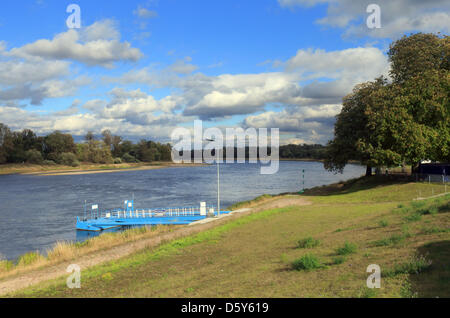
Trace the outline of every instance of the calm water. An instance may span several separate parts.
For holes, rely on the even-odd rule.
[[[131,199],[134,193],[136,208],[150,208],[198,205],[202,200],[210,204],[216,204],[217,196],[216,181],[216,166],[205,167],[172,168],[142,171],[128,171],[112,173],[66,176],[26,176],[18,175],[0,176],[0,254],[9,259],[14,259],[27,252],[37,250],[44,252],[57,241],[82,239],[75,230],[76,216],[84,214],[84,200],[89,204],[99,204],[100,209],[121,208],[124,200]],[[221,206],[226,207],[236,202],[251,199],[262,194],[275,194],[301,190],[301,170],[305,168],[305,188],[327,184],[359,176],[365,172],[363,167],[355,165],[347,166],[343,175],[335,175],[324,170],[321,162],[293,162],[280,162],[279,173],[272,175],[260,175],[260,166],[255,164],[231,164],[221,165]]]

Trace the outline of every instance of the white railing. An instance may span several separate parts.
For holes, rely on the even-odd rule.
[[[179,208],[171,208],[147,210],[143,209],[139,209],[132,211],[118,210],[106,211],[101,213],[100,216],[102,218],[109,218],[116,219],[127,218],[125,219],[134,218],[142,218],[165,217],[192,216],[200,216],[200,207],[181,207]],[[216,209],[217,208],[209,206],[206,209],[208,212],[210,208]]]

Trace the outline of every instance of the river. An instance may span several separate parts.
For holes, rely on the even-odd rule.
[[[199,205],[200,201],[206,201],[208,205],[215,205],[217,200],[217,178],[216,165],[208,166],[173,168],[93,174],[49,176],[11,175],[0,176],[0,253],[4,258],[13,259],[29,251],[37,251],[44,252],[58,241],[69,241],[82,240],[86,238],[75,230],[76,216],[84,215],[84,204],[85,200],[90,204],[98,204],[101,209],[121,208],[124,200],[135,198],[136,209]],[[252,199],[263,194],[273,194],[298,191],[302,189],[302,170],[305,170],[305,188],[309,188],[361,176],[365,171],[364,167],[357,165],[348,165],[343,174],[336,175],[324,170],[322,162],[281,161],[278,173],[271,175],[261,175],[259,164],[221,164],[221,206],[224,208],[236,202]]]

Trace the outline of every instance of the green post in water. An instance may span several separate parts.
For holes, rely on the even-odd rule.
[[[305,186],[304,188],[305,182],[305,169],[302,169],[302,189],[299,193],[299,194],[303,194],[305,191]]]

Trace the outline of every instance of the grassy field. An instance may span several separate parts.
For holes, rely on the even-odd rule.
[[[67,289],[65,277],[22,290],[10,296],[17,297],[272,297],[450,297],[450,194],[418,202],[411,199],[444,192],[444,186],[434,184],[406,183],[373,177],[307,191],[303,196],[313,203],[308,206],[294,206],[257,212],[226,223],[195,235],[167,242],[155,248],[146,249],[120,260],[82,270],[81,289]],[[382,278],[380,290],[366,288],[367,267],[370,263],[380,265]],[[258,200],[275,200],[272,196]]]

